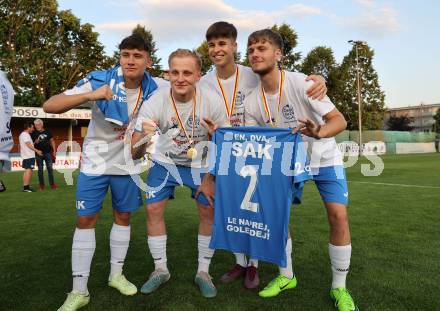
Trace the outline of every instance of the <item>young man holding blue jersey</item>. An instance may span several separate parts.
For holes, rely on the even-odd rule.
[[[127,166],[124,154],[124,139],[127,125],[118,125],[107,121],[107,117],[101,109],[113,100],[110,106],[117,105],[125,109],[125,115],[114,116],[132,119],[141,103],[157,86],[145,70],[149,61],[150,46],[140,37],[133,35],[122,40],[120,47],[120,66],[104,71],[92,72],[75,87],[51,98],[42,106],[47,113],[62,113],[78,106],[86,104],[91,106],[92,116],[84,143],[81,164],[81,171],[78,178],[76,198],[77,218],[72,247],[72,262],[73,288],[59,311],[74,311],[86,305],[90,298],[87,286],[90,268],[96,245],[95,238],[95,228],[108,188],[111,189],[114,221],[110,234],[111,269],[107,285],[115,288],[124,295],[134,295],[137,291],[136,286],[129,282],[122,273],[123,264],[128,250],[130,238],[130,214],[138,209],[142,204],[141,193],[131,176],[136,171],[123,169]]]
[[[201,63],[199,57],[193,52],[183,49],[178,49],[169,56],[170,87],[162,87],[143,104],[138,116],[135,129],[132,138],[132,155],[135,160],[141,157],[146,153],[147,144],[156,132],[160,132],[156,144],[156,149],[153,155],[153,164],[149,171],[147,182],[147,204],[146,204],[148,244],[154,262],[155,268],[141,289],[141,293],[150,294],[170,279],[170,274],[167,264],[167,236],[164,216],[165,208],[169,199],[173,198],[175,187],[180,184],[190,188],[193,198],[203,175],[203,164],[205,157],[201,146],[208,142],[216,126],[227,126],[227,119],[223,111],[223,107],[218,104],[215,96],[209,88],[199,84]],[[215,250],[209,248],[214,212],[204,197],[200,196],[196,203],[199,213],[200,221],[198,233],[198,266],[195,281],[204,297],[211,298],[216,296],[217,291],[209,274],[209,265]]]
[[[208,44],[208,55],[215,68],[202,77],[201,82],[207,84],[218,96],[218,104],[222,106],[229,121],[232,126],[244,126],[244,101],[251,92],[258,85],[259,77],[250,68],[236,63],[235,60],[235,55],[237,51],[237,30],[234,25],[223,21],[219,21],[211,25],[206,32],[206,40]],[[257,288],[259,284],[258,267],[258,260],[251,258],[247,259],[245,254],[239,253],[234,253],[236,260],[236,264],[219,279],[224,283],[229,283],[244,276],[244,286],[249,289]],[[307,91],[307,95],[313,98],[323,98],[326,93],[326,89],[325,80],[319,76],[305,77],[305,80],[311,80],[316,83],[310,83],[310,87]]]
[[[264,29],[251,34],[248,39],[248,52],[250,63],[254,72],[260,76],[260,83],[245,101],[245,125],[265,125],[295,128],[304,134],[304,140],[308,145],[312,177],[319,191],[327,211],[330,228],[330,237],[329,250],[333,279],[330,295],[335,302],[335,306],[341,311],[352,311],[357,309],[351,296],[346,287],[346,277],[348,273],[351,255],[351,245],[347,211],[348,197],[347,184],[341,154],[335,141],[334,136],[346,128],[346,122],[341,113],[337,110],[328,97],[321,100],[312,100],[305,95],[309,84],[304,81],[305,75],[281,70],[278,65],[282,58],[282,41],[279,35],[268,29]],[[273,297],[286,288],[295,288],[296,280],[292,270],[288,271],[280,269],[280,275],[258,294],[263,297]],[[285,251],[291,253],[291,241]]]

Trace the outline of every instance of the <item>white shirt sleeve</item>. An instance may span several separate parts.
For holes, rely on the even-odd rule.
[[[20,141],[21,145],[26,146],[26,143],[29,142],[33,145],[33,142],[31,136],[26,132],[22,132],[19,136],[19,143]]]
[[[72,88],[65,91],[64,90],[64,95],[78,95],[90,92],[94,91],[93,90],[90,82],[88,82],[78,87],[76,86]],[[87,102],[83,104],[78,107],[84,107],[91,108],[93,104],[93,102]]]
[[[318,114],[321,118],[322,117],[324,116],[335,108],[334,104],[333,104],[328,96],[325,96],[325,98],[321,100],[314,100],[307,96],[306,92],[308,88],[312,86],[315,83],[312,81],[304,81],[303,86],[304,84],[304,93],[303,95],[305,99],[311,106],[314,112]]]
[[[170,83],[169,81],[159,77],[152,77],[152,78],[155,82],[156,83],[158,88],[165,87],[170,87]]]
[[[83,94],[88,92],[92,92],[93,90],[90,82],[88,82],[78,87],[76,86],[72,88],[65,91],[64,92],[65,95],[76,95]]]
[[[33,143],[31,138],[30,134],[24,133],[22,139],[23,142],[25,143],[29,142]]]

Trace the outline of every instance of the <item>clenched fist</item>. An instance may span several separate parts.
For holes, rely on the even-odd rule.
[[[157,127],[157,126],[156,122],[150,119],[144,119],[142,123],[142,132],[143,134],[148,136],[152,136],[155,134]]]
[[[108,85],[104,85],[90,93],[90,97],[89,100],[92,101],[101,100],[103,99],[108,100],[112,99],[113,95],[113,93],[111,89]]]

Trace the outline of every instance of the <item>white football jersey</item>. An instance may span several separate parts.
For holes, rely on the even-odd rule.
[[[197,143],[209,141],[208,132],[202,124],[203,118],[209,118],[219,126],[227,126],[227,119],[222,106],[215,101],[216,97],[211,90],[204,85],[198,84],[196,88],[196,102],[195,119],[193,119],[193,99],[184,103],[175,101],[178,117],[172,102],[170,92],[170,88],[161,87],[153,95],[142,104],[137,117],[135,130],[140,132],[142,129],[142,122],[147,119],[156,121],[161,135],[156,136],[155,146],[153,154],[153,159],[164,162],[177,164],[183,166],[200,167],[205,156],[192,159],[187,156],[187,151],[192,147],[197,147]],[[185,130],[181,129],[180,120]]]
[[[34,150],[28,147],[27,143],[30,143],[33,147],[33,142],[31,137],[29,133],[25,131],[23,131],[19,136],[20,151],[20,155],[23,160],[26,159],[35,158],[35,154]]]
[[[281,105],[279,105],[279,94],[270,95],[266,94],[267,101],[271,116],[276,127],[293,128],[298,127],[298,119],[308,118],[312,120],[317,124],[324,124],[323,116],[336,108],[327,96],[322,100],[313,100],[307,96],[306,91],[314,82],[312,81],[305,81],[306,75],[299,73],[285,71],[285,77]],[[308,144],[308,151],[311,163],[310,167],[321,167],[339,165],[343,165],[342,157],[334,137],[328,138],[316,139],[303,135],[303,141]],[[261,86],[261,82],[258,85],[245,100],[245,124],[249,126],[266,126],[271,124],[269,116],[264,106]]]
[[[257,85],[259,80],[258,76],[248,67],[240,65],[237,65],[238,75],[238,81],[235,99],[235,108],[231,115],[230,122],[232,126],[240,126],[244,125],[244,101],[245,99]],[[228,105],[228,110],[230,110],[232,104],[237,72],[226,80],[219,79],[224,92],[224,97],[218,80],[217,79],[217,72],[215,68],[202,77],[201,83],[206,83],[208,87],[212,89],[219,98],[217,100],[224,110],[227,116],[226,102]]]
[[[94,102],[89,102],[83,105],[91,107],[92,116],[88,128],[87,134],[84,140],[82,153],[81,166],[81,171],[88,174],[125,175],[140,173],[140,166],[134,167],[131,158],[131,153],[130,144],[124,143],[127,126],[119,126],[105,120],[105,116]],[[139,88],[137,89],[126,89],[129,116],[132,120],[139,93]],[[64,92],[65,95],[73,95],[86,93],[92,91],[92,85],[88,82],[79,87],[75,87]]]

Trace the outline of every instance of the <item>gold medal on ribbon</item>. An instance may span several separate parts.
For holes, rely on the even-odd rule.
[[[261,86],[261,90],[264,108],[269,121],[271,127],[277,127],[277,123],[276,118],[272,116],[269,105],[268,104],[265,92],[265,91],[262,84]],[[282,101],[283,87],[285,78],[285,74],[284,70],[280,70],[280,82],[278,98],[278,102],[277,117],[279,117],[279,113],[281,106]]]
[[[192,131],[191,136],[190,138],[185,128],[177,108],[174,98],[172,94],[172,90],[170,90],[170,96],[173,107],[178,120],[179,125],[185,136],[188,140],[190,147],[187,151],[186,153],[188,158],[193,159],[197,156],[197,150],[192,146],[190,146],[194,144],[193,137],[194,139],[194,130],[196,122],[196,91],[194,91],[193,102],[192,124]]]
[[[193,159],[197,157],[197,152],[196,148],[192,147],[188,149],[187,152],[187,157],[191,159]]]

